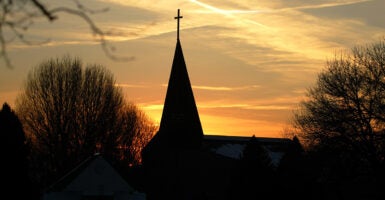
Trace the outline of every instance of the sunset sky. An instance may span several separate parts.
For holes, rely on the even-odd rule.
[[[159,124],[176,44],[176,17],[178,7],[183,17],[180,23],[180,39],[189,75],[203,128],[205,134],[281,137],[291,118],[292,112],[304,97],[305,91],[315,83],[317,74],[325,67],[325,62],[337,53],[357,45],[372,43],[385,37],[385,0],[379,0],[289,0],[201,0],[166,0],[153,1],[145,0],[81,0],[83,4],[94,10],[102,10],[108,7],[108,11],[90,15],[98,27],[115,35],[108,38],[115,50],[113,55],[129,58],[127,62],[109,59],[91,33],[87,24],[80,18],[61,12],[57,21],[51,23],[44,19],[36,19],[26,35],[27,39],[34,42],[48,41],[40,45],[26,45],[15,40],[7,44],[8,52],[13,65],[12,70],[0,59],[0,103],[7,102],[13,106],[17,95],[22,91],[23,83],[30,69],[45,60],[66,55],[77,56],[86,64],[100,64],[106,66],[115,76],[118,87],[122,87],[127,100],[133,102],[146,112],[155,122]],[[62,4],[68,7],[77,7],[72,1],[42,0],[50,8]]]

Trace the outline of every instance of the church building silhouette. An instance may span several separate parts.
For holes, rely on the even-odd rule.
[[[288,146],[292,140],[281,138],[267,138],[224,136],[204,135],[201,124],[190,81],[183,53],[179,36],[179,21],[182,17],[178,10],[178,16],[174,18],[178,21],[176,46],[165,101],[159,130],[152,139],[142,151],[142,164],[144,172],[145,192],[148,200],[163,199],[173,199],[177,200],[190,199],[230,199],[232,187],[234,188],[236,173],[239,169],[239,163],[242,157],[242,152],[249,143],[251,139],[256,139],[266,150],[271,159],[273,166],[279,164],[279,159],[283,156]]]

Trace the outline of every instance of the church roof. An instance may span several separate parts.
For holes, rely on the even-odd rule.
[[[241,159],[243,151],[249,141],[250,141],[251,137],[241,136],[233,136],[211,135],[205,135],[203,141],[203,148],[207,151],[213,152],[219,155],[237,160]],[[255,139],[266,149],[271,159],[274,166],[278,165],[282,157],[286,152],[289,146],[292,142],[292,140],[285,138],[256,137]]]

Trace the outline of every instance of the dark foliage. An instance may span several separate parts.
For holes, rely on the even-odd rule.
[[[260,197],[267,197],[272,198],[272,193],[274,189],[275,178],[275,173],[273,165],[267,150],[260,143],[254,135],[250,140],[245,147],[243,151],[242,156],[239,162],[238,167],[235,172],[235,176],[232,185],[232,192],[228,199],[257,199]]]
[[[2,160],[0,173],[2,190],[3,191],[1,195],[11,197],[17,199],[24,199],[28,197],[30,199],[35,199],[37,193],[34,193],[33,186],[31,183],[28,172],[28,161],[27,157],[29,152],[29,146],[27,145],[23,128],[18,118],[7,103],[4,103],[2,109],[0,112],[0,156]]]
[[[311,194],[312,186],[315,180],[312,176],[311,167],[308,160],[304,150],[301,144],[295,135],[291,143],[289,143],[288,147],[286,152],[281,159],[279,165],[277,169],[278,183],[278,189],[281,191],[278,196],[281,198],[296,199],[310,199]]]
[[[294,115],[294,125],[297,129],[299,135],[308,148],[308,157],[311,164],[312,175],[320,185],[326,198],[369,199],[379,199],[383,192],[384,181],[385,135],[385,100],[385,39],[375,43],[364,46],[357,46],[348,53],[339,55],[326,63],[326,69],[319,74],[317,84],[308,90],[307,99],[300,104],[300,108]]]
[[[264,173],[262,174],[268,173],[273,169],[272,162],[268,153],[264,146],[261,145],[254,135],[253,135],[249,142],[248,143],[245,147],[242,153],[242,157],[241,160],[243,165],[247,168],[251,169],[255,169],[255,171],[260,171]]]

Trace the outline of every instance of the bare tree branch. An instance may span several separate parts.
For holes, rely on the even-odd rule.
[[[50,41],[49,39],[35,42],[28,39],[27,32],[34,23],[34,19],[42,18],[46,18],[51,22],[58,21],[60,13],[66,13],[78,17],[86,23],[88,24],[91,32],[94,36],[96,41],[100,44],[103,51],[108,58],[117,61],[130,61],[134,59],[134,57],[117,56],[113,53],[115,49],[105,37],[114,35],[110,32],[104,31],[94,22],[90,16],[90,14],[95,14],[108,11],[108,8],[104,8],[97,10],[91,9],[83,5],[79,0],[72,0],[75,6],[75,8],[60,6],[52,8],[49,8],[39,0],[24,0],[14,1],[10,0],[8,1],[0,1],[0,57],[8,68],[12,68],[11,60],[7,52],[7,45],[17,40],[27,45],[42,45]],[[6,36],[11,38],[6,40]]]
[[[45,6],[41,4],[38,0],[31,0],[33,3],[41,12],[43,14],[51,21],[55,20],[56,18],[57,20],[57,17],[53,15],[53,13],[47,10]]]
[[[91,31],[98,39],[98,41],[100,44],[107,57],[108,57],[113,60],[120,61],[130,61],[134,60],[134,57],[119,57],[114,55],[111,51],[113,51],[113,47],[112,49],[111,46],[109,46],[108,42],[105,37],[108,36],[108,33],[102,31],[93,21],[86,13],[81,11],[72,9],[70,8],[63,7],[59,7],[54,9],[53,9],[49,12],[54,13],[64,12],[70,14],[75,15],[81,18],[88,24]]]

